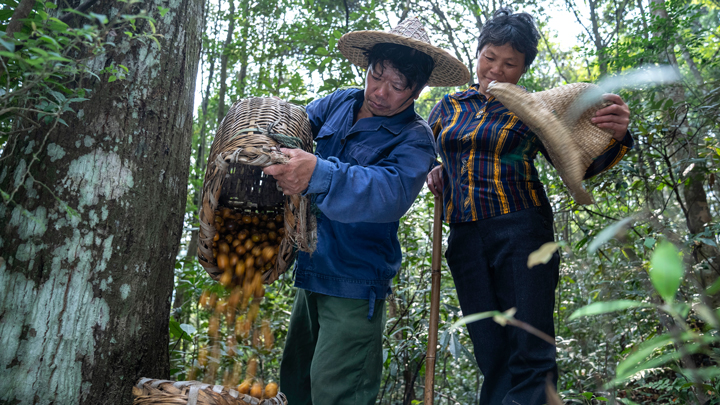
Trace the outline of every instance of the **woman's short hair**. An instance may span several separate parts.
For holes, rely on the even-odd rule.
[[[501,46],[510,43],[513,49],[524,54],[525,58],[525,69],[527,70],[534,60],[538,52],[538,48],[539,34],[535,26],[533,17],[529,14],[524,12],[514,14],[511,8],[500,8],[486,23],[483,27],[478,38],[477,54],[487,45]]]
[[[403,45],[388,43],[378,43],[369,50],[364,53],[368,60],[368,67],[373,69],[379,74],[383,73],[384,62],[389,62],[391,66],[404,76],[407,82],[407,88],[411,88],[414,96],[426,85],[431,74],[434,68],[434,61],[430,56],[418,50]]]

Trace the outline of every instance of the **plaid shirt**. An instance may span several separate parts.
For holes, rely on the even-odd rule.
[[[533,161],[539,151],[549,160],[546,150],[537,136],[512,113],[493,97],[487,98],[478,91],[475,85],[465,91],[447,95],[431,111],[428,122],[438,142],[439,153],[443,162],[444,198],[445,218],[449,223],[468,222],[509,213],[549,203]],[[585,174],[586,179],[613,167],[634,144],[629,132],[620,143],[613,139],[601,155],[595,159]]]

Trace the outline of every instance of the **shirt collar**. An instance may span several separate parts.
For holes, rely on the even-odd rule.
[[[359,120],[353,125],[348,134],[364,131],[377,131],[381,126],[394,135],[398,135],[407,125],[415,120],[416,115],[413,103],[401,112],[395,115],[387,117],[377,117],[379,116],[370,117]],[[360,91],[350,96],[355,98],[354,112],[353,117],[362,105],[364,98],[364,91]]]
[[[474,84],[466,90],[462,92],[457,92],[449,96],[458,100],[464,100],[472,98],[478,98],[483,101],[488,100],[493,100],[496,98],[492,95],[488,98],[479,92],[479,84]]]

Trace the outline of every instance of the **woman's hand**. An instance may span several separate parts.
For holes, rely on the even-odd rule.
[[[437,166],[430,171],[427,176],[427,181],[428,187],[435,197],[442,197],[443,191],[443,187],[442,166]]]
[[[621,97],[615,94],[604,94],[602,99],[612,102],[613,104],[597,111],[595,116],[590,120],[600,128],[605,129],[610,129],[613,133],[613,138],[618,142],[622,141],[628,129],[630,113],[629,108],[622,99]]]

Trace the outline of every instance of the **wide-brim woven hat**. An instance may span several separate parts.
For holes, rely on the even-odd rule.
[[[597,111],[610,103],[602,99],[602,92],[597,85],[586,83],[577,83],[560,86],[550,90],[533,93],[526,92],[522,87],[509,83],[490,82],[487,91],[496,98],[534,132],[540,139],[545,147],[554,166],[576,202],[580,204],[593,204],[592,195],[583,187],[582,182],[585,173],[595,158],[601,155],[611,142],[612,132],[598,128],[591,120]]]
[[[465,65],[446,51],[431,44],[428,35],[419,19],[415,18],[409,18],[400,23],[389,32],[379,31],[355,31],[343,35],[338,42],[338,49],[350,62],[364,69],[368,68],[368,62],[365,53],[375,45],[381,43],[389,43],[403,45],[420,51],[430,56],[434,60],[435,66],[426,85],[434,87],[466,85],[470,80],[470,73]]]

